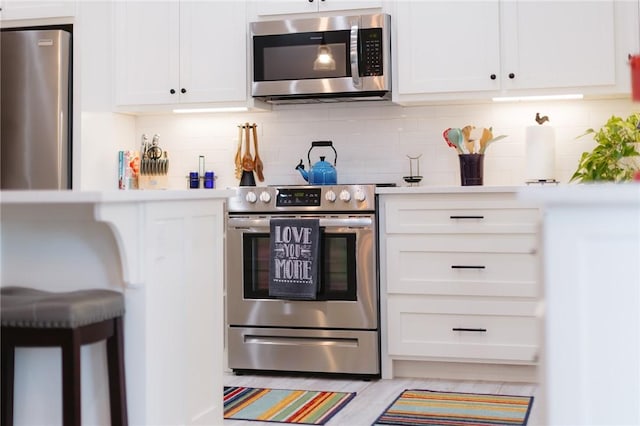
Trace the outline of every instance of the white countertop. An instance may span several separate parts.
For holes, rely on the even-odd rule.
[[[91,191],[67,190],[60,191],[54,190],[10,190],[0,191],[0,204],[16,204],[67,203],[107,203],[151,201],[188,200],[217,199],[225,199],[234,194],[234,190],[224,189],[196,189],[194,190],[125,190]]]
[[[425,185],[423,186],[415,186],[379,187],[376,188],[376,194],[421,194],[444,193],[484,193],[507,192],[516,192],[527,186],[487,186],[483,185],[475,186],[433,186]]]
[[[554,187],[523,187],[518,190],[518,198],[525,201],[547,206],[574,205],[588,205],[594,207],[608,207],[612,205],[618,205],[625,204],[631,206],[640,206],[640,182],[629,182],[627,183],[607,183],[562,185]]]

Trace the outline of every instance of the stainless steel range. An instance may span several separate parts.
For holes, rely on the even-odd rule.
[[[379,307],[376,247],[375,185],[332,185],[325,186],[240,187],[228,204],[227,249],[227,303],[228,365],[236,372],[271,371],[345,374],[380,378]],[[269,296],[270,222],[274,218],[318,218],[320,227],[320,276],[317,297],[313,300],[286,300]]]

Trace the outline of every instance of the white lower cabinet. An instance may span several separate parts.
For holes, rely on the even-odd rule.
[[[537,244],[539,209],[515,200],[515,189],[506,188],[493,192],[483,189],[478,192],[435,192],[380,194],[380,234],[383,341],[383,377],[389,378],[395,375],[395,367],[405,362],[438,363],[440,376],[448,378],[447,365],[453,370],[463,363],[472,364],[477,378],[482,379],[483,365],[493,364],[491,376],[495,379],[495,364],[517,365],[520,371],[505,370],[502,380],[534,380],[539,347],[537,310],[539,297]]]
[[[435,298],[411,295],[395,295],[388,300],[388,328],[395,331],[389,335],[389,355],[424,357],[435,359],[474,361],[517,361],[530,362],[536,358],[537,343],[535,312],[536,305],[534,301],[520,302],[489,300],[474,300],[470,298]]]

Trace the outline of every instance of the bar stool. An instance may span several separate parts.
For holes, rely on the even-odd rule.
[[[63,426],[81,425],[81,345],[93,343],[106,339],[111,425],[128,425],[125,382],[123,321],[124,299],[121,293],[109,290],[94,289],[56,293],[21,287],[4,287],[0,289],[1,349],[1,394],[2,425],[13,426],[14,351],[16,347],[62,347],[62,364]]]

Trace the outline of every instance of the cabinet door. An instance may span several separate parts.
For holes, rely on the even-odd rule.
[[[257,15],[270,15],[289,14],[302,13],[317,12],[319,0],[260,0],[258,1],[253,1],[254,10]]]
[[[75,16],[76,10],[76,0],[2,0],[1,4],[2,10],[2,20],[37,19]]]
[[[247,84],[246,73],[247,46],[246,41],[246,2],[236,1],[213,2],[197,1],[180,3],[180,76],[179,99],[181,103],[203,102],[246,101]]]
[[[388,344],[390,354],[396,356],[456,361],[473,360],[490,360],[494,362],[523,362],[532,363],[536,361],[538,346],[538,333],[535,315],[536,301],[508,301],[497,299],[474,300],[467,298],[434,298],[411,295],[392,295],[388,300],[389,323]]]
[[[385,240],[386,250],[385,254],[387,290],[389,294],[403,294],[487,296],[537,298],[537,271],[539,264],[534,252],[537,242],[535,234],[527,235],[491,234],[482,236],[473,235],[390,235]]]
[[[177,102],[179,90],[179,3],[175,1],[158,2],[136,1],[119,1],[115,3],[116,43],[116,105],[127,105],[167,104]]]
[[[318,7],[318,11],[327,11],[350,10],[355,9],[378,8],[382,8],[382,0],[354,0],[350,1],[346,0],[319,0]]]
[[[382,8],[382,0],[283,0],[263,0],[254,2],[256,15],[268,15],[289,14],[331,11],[350,10],[357,9],[378,8]]]
[[[502,1],[502,17],[504,64],[501,76],[504,90],[527,88],[528,89],[615,85],[616,79],[614,8],[614,1],[555,1],[551,2],[529,1]]]
[[[403,94],[496,90],[499,88],[500,57],[499,52],[499,2],[495,1],[463,1],[459,2],[439,1],[418,2],[414,1],[398,1],[396,13],[398,93]]]

